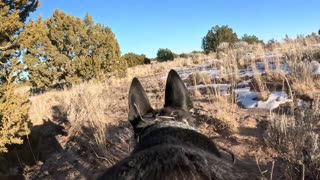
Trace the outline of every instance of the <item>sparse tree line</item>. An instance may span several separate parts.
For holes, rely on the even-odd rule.
[[[244,34],[241,38],[238,38],[237,34],[233,31],[233,29],[225,25],[223,26],[215,26],[211,28],[203,38],[202,41],[202,47],[203,51],[207,54],[211,52],[216,52],[219,45],[224,42],[232,44],[239,41],[243,41],[249,43],[247,44],[262,43],[263,45],[263,41],[258,38],[257,36]]]

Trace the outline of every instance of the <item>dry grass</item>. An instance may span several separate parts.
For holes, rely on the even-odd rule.
[[[44,120],[50,120],[60,124],[62,119],[66,118],[71,128],[69,131],[70,134],[83,136],[89,140],[87,145],[93,148],[99,156],[104,156],[104,153],[107,153],[107,148],[110,143],[107,135],[108,131],[107,128],[109,125],[116,124],[125,119],[127,114],[126,93],[127,86],[126,85],[125,80],[114,80],[109,82],[97,82],[93,81],[84,83],[73,87],[72,89],[63,91],[53,91],[37,96],[31,98],[32,105],[29,112],[29,116],[34,126],[36,125],[42,124]],[[66,117],[58,116],[64,113]],[[61,112],[57,115],[57,109]]]
[[[201,54],[191,54],[184,58],[177,58],[173,61],[138,66],[128,69],[127,77],[122,79],[111,79],[105,82],[99,82],[93,81],[84,83],[73,87],[69,90],[48,92],[44,94],[36,96],[30,98],[32,103],[29,113],[29,117],[34,125],[40,124],[45,120],[55,120],[55,107],[59,107],[70,123],[71,128],[74,135],[80,134],[86,136],[97,153],[102,157],[106,152],[106,147],[110,144],[107,132],[109,126],[127,118],[127,93],[132,78],[138,76],[146,90],[151,102],[155,108],[161,108],[163,104],[165,82],[156,76],[165,76],[170,69],[178,67],[192,67],[203,63],[207,60],[218,59],[212,66],[223,71],[223,78],[230,83],[233,89],[241,79],[238,74],[239,69],[245,68],[251,66],[257,62],[264,62],[268,81],[284,81],[289,78],[290,84],[294,91],[310,92],[320,88],[320,78],[315,78],[305,66],[302,55],[306,52],[313,52],[313,44],[320,42],[320,39],[304,40],[300,39],[296,41],[272,44],[269,48],[265,48],[260,44],[250,45],[240,42],[233,47],[227,46],[225,47],[221,46],[218,52],[207,55]],[[219,91],[209,91],[205,94],[201,94],[199,90],[195,90],[193,94],[195,98],[209,99],[210,105],[219,111],[211,114],[217,119],[218,122],[232,132],[236,132],[239,125],[234,119],[236,115],[234,112],[238,110],[231,90],[229,96],[222,96]],[[269,90],[266,85],[266,78],[256,71],[254,78],[257,83],[257,89],[261,94],[261,98],[264,99],[268,98]],[[190,85],[207,84],[215,81],[210,79],[209,75],[204,73],[195,73]],[[282,56],[287,54],[288,59],[287,62],[291,70],[291,74],[287,75],[279,68]],[[278,58],[276,62],[276,70],[272,71],[266,58],[264,53],[269,53],[276,54]],[[289,120],[293,121],[294,118],[284,116],[283,118]],[[286,125],[285,133],[290,129],[291,125]],[[149,79],[151,77],[156,77],[154,81]],[[279,126],[272,126],[276,129]],[[309,133],[307,137],[312,137]],[[295,156],[290,155],[291,159]]]
[[[233,102],[232,97],[232,96],[225,97],[223,96],[217,95],[213,97],[212,105],[217,110],[215,114],[214,115],[216,118],[218,122],[216,122],[222,125],[224,129],[229,129],[227,130],[231,132],[231,134],[238,132],[239,123],[235,120],[236,118],[236,114],[234,113],[237,109],[237,105]]]
[[[190,78],[189,82],[190,80],[189,84],[193,86],[201,84],[211,84],[211,78],[208,73],[204,72],[195,72],[194,74],[193,72],[189,78]]]
[[[292,72],[289,77],[290,80],[292,85],[292,89],[300,94],[308,94],[313,91],[320,88],[320,78],[314,76],[312,71],[312,67],[306,62],[300,61],[288,61],[288,64],[291,71]]]
[[[133,67],[128,69],[127,73],[127,77],[128,79],[132,79],[134,77],[141,77],[159,74],[160,73],[165,73],[169,71],[170,69],[178,67],[183,67],[187,66],[190,67],[198,64],[202,64],[205,60],[216,58],[214,54],[210,54],[208,55],[197,53],[199,54],[191,54],[186,58],[179,58],[181,57],[176,58],[172,61],[161,62],[155,62],[151,64],[145,65],[141,65]]]
[[[54,119],[54,107],[61,106],[65,100],[66,101],[67,101],[65,93],[66,95],[67,91],[62,91],[58,92],[54,91],[48,92],[47,93],[36,96],[30,97],[31,105],[29,111],[29,117],[33,126],[40,125],[45,121]]]
[[[267,144],[278,152],[279,156],[289,162],[288,167],[286,167],[286,174],[287,178],[300,176],[307,179],[320,179],[320,152],[319,121],[320,117],[319,100],[318,100],[313,108],[314,109],[301,109],[292,116],[288,116],[284,115],[279,118],[275,116],[271,116],[271,124],[267,130],[266,139]]]
[[[255,91],[260,93],[258,97],[256,98],[259,100],[260,100],[264,101],[268,99],[270,93],[267,87],[266,88],[266,84],[262,78],[260,73],[258,71],[255,64],[252,64],[253,73],[254,75],[253,74],[253,79],[252,83],[255,90]]]

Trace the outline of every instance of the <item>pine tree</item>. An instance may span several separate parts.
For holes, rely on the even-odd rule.
[[[28,94],[23,95],[19,95],[15,93],[16,86],[24,69],[24,65],[20,58],[23,52],[20,48],[20,34],[24,29],[24,23],[30,12],[33,12],[39,4],[39,0],[6,0],[0,2],[0,69],[0,142],[0,152],[7,152],[7,145],[14,144],[22,144],[22,136],[29,134],[28,121],[27,115],[28,109]]]

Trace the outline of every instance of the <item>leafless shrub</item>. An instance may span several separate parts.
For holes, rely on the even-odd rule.
[[[287,178],[297,177],[297,175],[301,176],[306,179],[320,179],[320,147],[319,126],[320,114],[319,103],[319,99],[315,106],[311,109],[299,109],[294,115],[290,116],[284,115],[277,119],[275,115],[271,117],[271,123],[266,132],[266,137],[265,139],[268,145],[278,152],[279,156],[288,162],[288,166],[286,168],[286,174]]]

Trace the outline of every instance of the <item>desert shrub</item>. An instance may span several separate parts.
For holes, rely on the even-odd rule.
[[[319,133],[317,129],[320,117],[319,101],[314,103],[313,109],[299,109],[294,115],[290,116],[283,115],[281,118],[276,118],[276,116],[271,116],[271,123],[267,130],[266,137],[266,141],[268,145],[278,152],[279,156],[284,159],[288,162],[288,166],[286,168],[286,174],[287,178],[291,179],[291,177],[297,177],[297,174],[304,177],[306,179],[320,179],[320,140]]]
[[[173,60],[174,58],[174,53],[170,50],[167,48],[160,48],[157,53],[157,60],[161,62],[167,61],[169,60]]]
[[[268,41],[266,45],[265,43],[265,47],[270,51],[274,51],[276,48],[280,46],[280,44],[277,40],[273,39],[272,39]]]
[[[150,64],[150,59],[146,57],[146,56],[142,54],[143,55],[139,55],[134,53],[129,53],[125,54],[121,57],[121,61],[125,61],[127,63],[128,67],[133,67],[138,65],[149,64]]]
[[[255,91],[259,92],[259,94],[257,98],[257,100],[259,100],[266,101],[268,98],[270,93],[268,89],[264,80],[265,79],[262,79],[261,75],[260,75],[256,73],[255,72],[252,80],[252,83],[251,83]]]
[[[151,59],[146,57],[144,59],[144,64],[151,64]]]
[[[183,58],[188,58],[188,54],[184,53],[182,53],[178,55],[180,56],[178,57]]]
[[[190,53],[195,54],[202,54],[204,52],[200,51],[194,50]]]
[[[209,84],[211,83],[211,79],[210,75],[206,72],[195,72],[191,74],[188,79],[188,83],[189,85],[193,85],[194,87],[194,85],[205,84]]]
[[[245,34],[241,37],[241,41],[244,41],[248,43],[249,44],[259,43],[263,43],[263,42],[261,39],[260,41],[258,37],[254,35],[249,35]]]
[[[103,121],[106,119],[105,114],[106,109],[110,108],[110,102],[105,100],[108,99],[105,94],[109,90],[101,83],[97,84],[90,82],[88,83],[84,83],[74,87],[70,93],[70,103],[67,107],[68,111],[68,119],[72,127],[71,131],[75,132],[79,132],[89,139],[89,143],[93,142],[92,145],[97,154],[104,156],[104,153],[107,152],[107,148],[109,141],[107,138],[107,134],[106,125],[109,122]],[[84,129],[91,129],[94,131],[84,131]]]
[[[33,20],[26,24],[26,29],[20,34],[21,38],[21,47],[27,51],[24,55],[24,59],[27,67],[29,79],[33,87],[42,88],[47,88],[61,83],[76,84],[93,79],[102,79],[109,75],[124,76],[127,68],[125,63],[121,62],[120,56],[121,54],[119,45],[111,28],[102,25],[93,21],[92,17],[87,13],[83,20],[79,18],[59,10],[55,10],[52,16],[45,20],[39,18],[35,21]]]
[[[319,62],[320,62],[320,50],[316,50],[318,51],[313,52],[313,59]]]
[[[23,143],[22,137],[30,133],[27,116],[28,108],[28,94],[20,95],[15,93],[16,85],[20,82],[20,78],[24,69],[24,65],[21,63],[20,58],[22,54],[22,50],[20,48],[20,42],[22,39],[21,34],[25,29],[25,22],[31,12],[35,11],[39,4],[39,1],[35,0],[27,0],[19,1],[8,0],[0,2],[0,80],[0,153],[8,151],[8,145],[21,144]]]
[[[71,126],[70,133],[79,134],[87,140],[83,145],[92,148],[98,156],[109,157],[110,153],[108,149],[112,143],[112,139],[120,137],[112,137],[109,135],[108,128],[112,124],[116,124],[119,113],[125,111],[127,105],[124,97],[126,96],[126,88],[121,81],[112,82],[112,87],[110,84],[93,81],[86,82],[79,85],[75,86],[66,94],[64,99],[69,99],[69,101],[64,103],[60,103],[67,112],[67,118],[69,121]]]
[[[15,88],[13,84],[6,84],[1,86],[0,103],[0,152],[8,152],[7,146],[13,144],[22,144],[23,142],[22,137],[30,133],[29,125],[28,112],[29,103],[28,105],[28,94],[23,95],[15,94]],[[6,91],[2,91],[3,88]]]
[[[316,89],[317,84],[318,86],[319,80],[319,79],[314,78],[312,66],[307,62],[303,62],[298,60],[299,61],[288,61],[288,65],[291,73],[289,74],[288,78],[291,82],[291,86],[293,90],[300,94],[303,94]]]
[[[227,27],[229,26],[224,26],[218,27],[220,26],[215,26],[210,29],[207,34],[203,37],[202,42],[202,48],[206,54],[210,53],[211,52],[216,52],[218,47],[220,43],[224,42],[231,43],[238,41],[238,39],[237,34],[233,32],[232,28]]]

